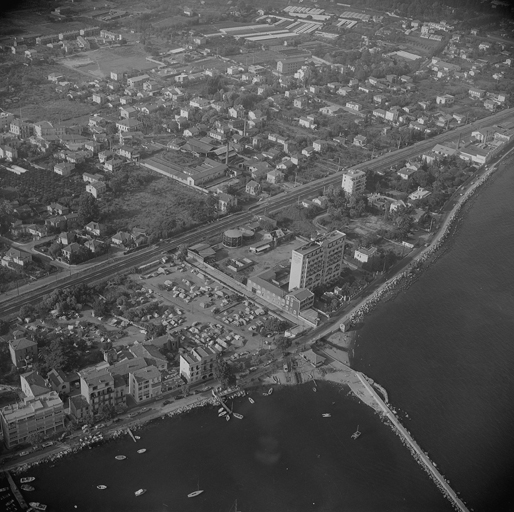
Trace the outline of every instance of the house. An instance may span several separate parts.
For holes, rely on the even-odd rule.
[[[58,235],[57,239],[57,243],[66,246],[74,242],[76,237],[75,233],[71,232],[62,232]]]
[[[116,122],[116,128],[117,128],[119,132],[133,132],[138,130],[138,129],[141,125],[141,123],[136,119],[128,118],[130,119],[125,119],[121,121]]]
[[[246,185],[245,191],[249,194],[254,196],[259,195],[261,191],[261,187],[260,184],[255,181],[251,180]]]
[[[323,140],[318,140],[320,139],[317,140],[313,142],[313,147],[314,151],[318,152],[322,152],[325,150],[327,146],[327,142]]]
[[[82,248],[82,246],[77,243],[73,242],[72,243],[62,249],[62,254],[63,258],[70,262],[74,261],[75,257],[81,252]]]
[[[2,266],[10,268],[16,268],[16,266],[24,267],[32,262],[32,258],[31,254],[24,252],[14,248],[10,248],[1,259]]]
[[[489,127],[491,128],[486,127],[481,129],[473,131],[472,133],[472,137],[478,141],[482,143],[487,143],[493,139],[494,135],[497,130],[495,128]]]
[[[300,354],[303,359],[304,357],[304,359],[315,367],[318,367],[324,364],[325,360],[325,358],[317,354],[311,349],[308,350]]]
[[[365,136],[361,135],[358,135],[354,137],[353,142],[354,145],[360,147],[365,147],[366,143],[367,143],[367,139]]]
[[[86,225],[85,228],[88,233],[95,236],[101,236],[104,234],[105,228],[102,224],[92,221]]]
[[[362,247],[355,250],[354,254],[354,258],[362,263],[369,263],[378,256],[378,252],[376,247],[366,248]]]
[[[180,355],[180,375],[185,379],[187,383],[192,383],[206,381],[214,378],[216,372],[217,360],[216,362],[217,352],[209,347],[204,347],[200,346]]]
[[[414,201],[423,199],[427,197],[431,194],[431,192],[426,190],[421,187],[417,187],[419,188],[414,192],[409,195],[408,198],[410,201]]]
[[[133,241],[132,237],[129,233],[122,231],[117,232],[112,238],[111,236],[111,241],[114,245],[119,246],[123,246],[127,247],[131,245]]]
[[[237,198],[233,195],[221,192],[217,195],[218,203],[218,207],[219,211],[223,213],[227,213],[233,207],[237,206]]]
[[[319,113],[330,116],[334,116],[342,107],[338,105],[329,105],[331,106],[326,106],[319,109]]]
[[[75,168],[75,164],[74,163],[66,162],[62,162],[64,163],[55,164],[54,167],[54,171],[55,173],[60,175],[66,177],[71,175],[71,171]]]
[[[299,125],[306,128],[315,129],[317,125],[316,124],[315,118],[312,116],[308,116],[304,117],[300,117],[299,121]]]
[[[498,102],[491,99],[487,99],[484,103],[484,108],[485,108],[490,111],[493,112],[499,107],[499,103]]]
[[[138,114],[138,111],[133,107],[128,106],[130,107],[126,107],[120,108],[120,117],[124,118],[125,119],[136,118]]]
[[[98,198],[101,194],[105,192],[107,187],[105,183],[101,181],[97,181],[99,182],[89,183],[86,186],[86,192],[90,193],[93,197]]]
[[[37,359],[38,350],[37,343],[24,337],[20,338],[14,339],[9,342],[9,350],[11,357],[12,363],[18,368],[22,367],[26,365],[28,361],[32,361]]]
[[[123,165],[123,161],[119,159],[113,158],[112,159],[104,161],[104,162],[103,166],[105,171],[112,172],[119,168]]]
[[[284,175],[280,170],[277,169],[270,171],[267,174],[267,182],[273,184],[278,184],[282,182],[284,178]]]
[[[65,215],[69,212],[69,208],[58,203],[54,202],[47,206],[47,211],[51,214]]]
[[[128,159],[129,160],[134,161],[138,161],[140,157],[140,153],[138,149],[131,147],[132,146],[122,145],[124,146],[119,147],[117,151],[118,155]]]
[[[251,171],[251,175],[253,179],[259,179],[261,178],[268,173],[271,169],[270,165],[266,162],[260,162],[258,161],[249,165],[249,170]]]
[[[405,167],[396,172],[402,179],[407,180],[416,172],[417,172],[417,169],[407,168],[409,167]]]
[[[486,92],[487,91],[478,88],[472,87],[471,87],[468,92],[470,97],[473,99],[480,99],[484,97]]]
[[[455,99],[455,97],[449,94],[445,94],[436,97],[436,104],[441,105],[449,105],[454,103]]]
[[[346,103],[346,107],[354,111],[359,112],[362,110],[362,105],[356,102],[350,101]]]

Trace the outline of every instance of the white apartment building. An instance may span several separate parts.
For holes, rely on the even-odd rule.
[[[343,174],[342,183],[342,188],[347,196],[349,196],[363,193],[365,189],[366,183],[366,175],[364,171],[358,170],[354,170],[350,169]]]
[[[161,373],[154,365],[129,373],[129,392],[137,403],[154,397],[160,395],[162,390],[161,377]]]
[[[343,258],[346,238],[346,234],[336,230],[324,236],[324,238],[312,241],[301,247],[292,251],[292,258],[290,275],[289,280],[289,291],[302,288],[306,288],[310,290],[319,285],[333,281],[339,277],[343,269]]]
[[[216,360],[217,352],[209,347],[198,347],[193,349],[187,354],[180,354],[180,374],[187,382],[192,384],[201,381],[211,380],[215,376]]]

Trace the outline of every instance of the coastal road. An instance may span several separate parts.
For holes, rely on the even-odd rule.
[[[0,295],[0,317],[8,318],[17,314],[21,306],[28,303],[37,304],[43,296],[55,289],[83,283],[94,284],[116,274],[158,259],[163,251],[170,251],[182,244],[192,244],[216,235],[225,230],[242,225],[252,220],[255,215],[269,214],[307,198],[319,195],[327,185],[339,185],[344,171],[342,170],[324,178],[298,187],[291,191],[282,193],[269,199],[247,211],[239,212],[198,227],[190,231],[145,250],[131,254],[113,261],[106,261],[63,279],[52,280],[40,285],[36,283],[20,288],[16,296],[14,291]],[[463,126],[405,148],[390,152],[374,159],[352,167],[350,169],[368,169],[374,171],[386,169],[404,160],[411,158],[431,149],[435,144],[454,141],[471,134],[476,129],[497,124],[514,117],[514,109],[507,109],[472,124]]]

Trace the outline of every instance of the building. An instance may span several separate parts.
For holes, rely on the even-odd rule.
[[[105,183],[101,181],[99,181],[92,183],[88,183],[86,186],[86,192],[90,193],[93,197],[98,198],[101,194],[105,192],[107,187]]]
[[[180,374],[187,383],[191,384],[212,379],[215,375],[217,364],[216,357],[218,353],[209,347],[196,347],[186,354],[180,354]]]
[[[301,311],[312,307],[314,303],[314,293],[307,289],[298,289],[286,295],[285,300],[285,308],[288,312],[296,316],[299,316]]]
[[[358,195],[363,193],[365,189],[366,183],[366,174],[364,171],[353,169],[351,169],[346,171],[343,175],[342,182],[342,188],[347,196]]]
[[[16,268],[16,266],[24,267],[32,262],[32,258],[31,254],[24,252],[14,248],[11,248],[2,258],[1,262],[2,266],[12,268]]]
[[[225,193],[221,193],[217,195],[218,203],[218,207],[219,211],[223,213],[228,213],[229,209],[237,206],[237,197],[230,194]]]
[[[368,248],[361,247],[361,248],[355,250],[354,254],[354,258],[362,263],[367,263],[371,261],[378,255],[377,253],[377,249],[376,247],[372,247]]]
[[[440,105],[446,105],[453,104],[455,100],[454,96],[448,94],[444,94],[436,97],[436,104]]]
[[[129,373],[129,394],[133,397],[136,402],[141,402],[155,397],[160,395],[162,391],[161,374],[155,366],[151,365]]]
[[[243,232],[238,229],[228,229],[223,234],[223,246],[230,248],[241,247],[243,244]]]
[[[305,65],[307,59],[310,55],[309,53],[304,51],[292,48],[284,48],[279,51],[279,56],[277,60],[277,71],[281,74],[293,74]]]
[[[61,162],[63,163],[55,164],[54,167],[54,172],[64,177],[67,177],[71,175],[71,173],[75,167],[75,164],[68,162]]]
[[[289,291],[304,288],[311,290],[315,287],[319,285],[331,282],[339,277],[343,268],[343,262],[346,234],[336,230],[317,240],[312,241],[301,247],[292,251],[292,255],[291,270],[289,280]]]
[[[255,181],[251,180],[246,185],[245,191],[249,194],[254,196],[259,195],[261,191],[261,187],[260,184]]]
[[[38,437],[47,437],[64,428],[64,421],[63,402],[55,391],[49,391],[48,393],[37,396],[28,396],[21,402],[9,405],[0,409],[0,417],[4,439],[7,449],[23,443],[28,443],[36,441]]]
[[[11,357],[13,363],[17,368],[25,366],[27,362],[30,362],[37,359],[38,350],[37,343],[24,337],[20,338],[14,339],[9,342],[9,350]]]

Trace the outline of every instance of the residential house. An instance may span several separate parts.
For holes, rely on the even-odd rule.
[[[277,169],[270,171],[267,174],[267,182],[273,184],[278,184],[282,182],[284,178],[284,175],[280,170]]]
[[[128,247],[132,244],[133,240],[131,235],[129,233],[122,231],[120,231],[111,237],[111,241],[114,245],[119,246],[123,246]]]
[[[119,132],[133,132],[138,130],[138,129],[141,125],[141,123],[136,119],[128,118],[130,119],[125,119],[121,121],[116,122],[116,126]]]
[[[314,116],[310,116],[300,117],[299,121],[299,125],[306,128],[315,129],[317,126]]]
[[[470,87],[468,92],[470,97],[473,99],[480,99],[484,97],[486,92],[487,91],[478,88],[472,87]]]
[[[15,269],[19,267],[19,266],[24,267],[28,265],[32,262],[32,258],[31,254],[11,247],[5,254],[2,258],[1,261],[2,266]]]
[[[440,95],[436,97],[436,104],[441,105],[449,105],[454,103],[455,99],[455,97],[449,94],[443,94],[445,95]]]
[[[114,172],[114,171],[122,166],[124,162],[122,160],[115,158],[113,158],[109,160],[105,160],[103,166],[104,170],[110,172]]]
[[[230,209],[237,206],[237,197],[233,196],[233,195],[222,192],[217,195],[218,203],[218,210],[223,213],[227,213]]]
[[[185,379],[187,383],[193,383],[207,381],[215,377],[217,365],[217,352],[209,347],[204,347],[200,346],[193,349],[189,352],[180,355],[180,375]]]
[[[360,135],[355,136],[353,140],[353,145],[360,147],[365,147],[367,143],[367,139],[365,136],[358,134]]]
[[[14,339],[9,342],[9,351],[13,365],[18,368],[26,366],[29,363],[37,360],[38,350],[37,343],[24,337]]]
[[[106,184],[102,181],[98,181],[93,183],[88,183],[86,186],[86,192],[90,193],[93,197],[98,198],[105,192],[107,188]]]
[[[350,101],[346,103],[346,107],[354,111],[359,112],[362,110],[362,105],[358,103],[353,101]]]
[[[70,176],[72,171],[75,167],[75,163],[65,162],[61,162],[63,163],[55,164],[54,167],[54,172],[64,177]]]
[[[120,117],[125,118],[123,119],[137,118],[138,112],[134,107],[129,106],[127,107],[120,108]]]
[[[418,189],[409,195],[408,198],[410,201],[414,201],[423,199],[429,196],[432,192],[428,191],[421,187],[418,187]]]
[[[105,226],[97,222],[92,221],[85,226],[85,230],[90,234],[94,236],[103,236],[105,231]]]
[[[246,185],[245,191],[249,194],[255,196],[259,195],[261,192],[261,188],[260,184],[255,181],[251,180]]]
[[[75,242],[73,242],[70,244],[62,248],[62,254],[63,258],[69,262],[71,262],[75,261],[76,256],[79,255],[82,249],[82,246]]]

